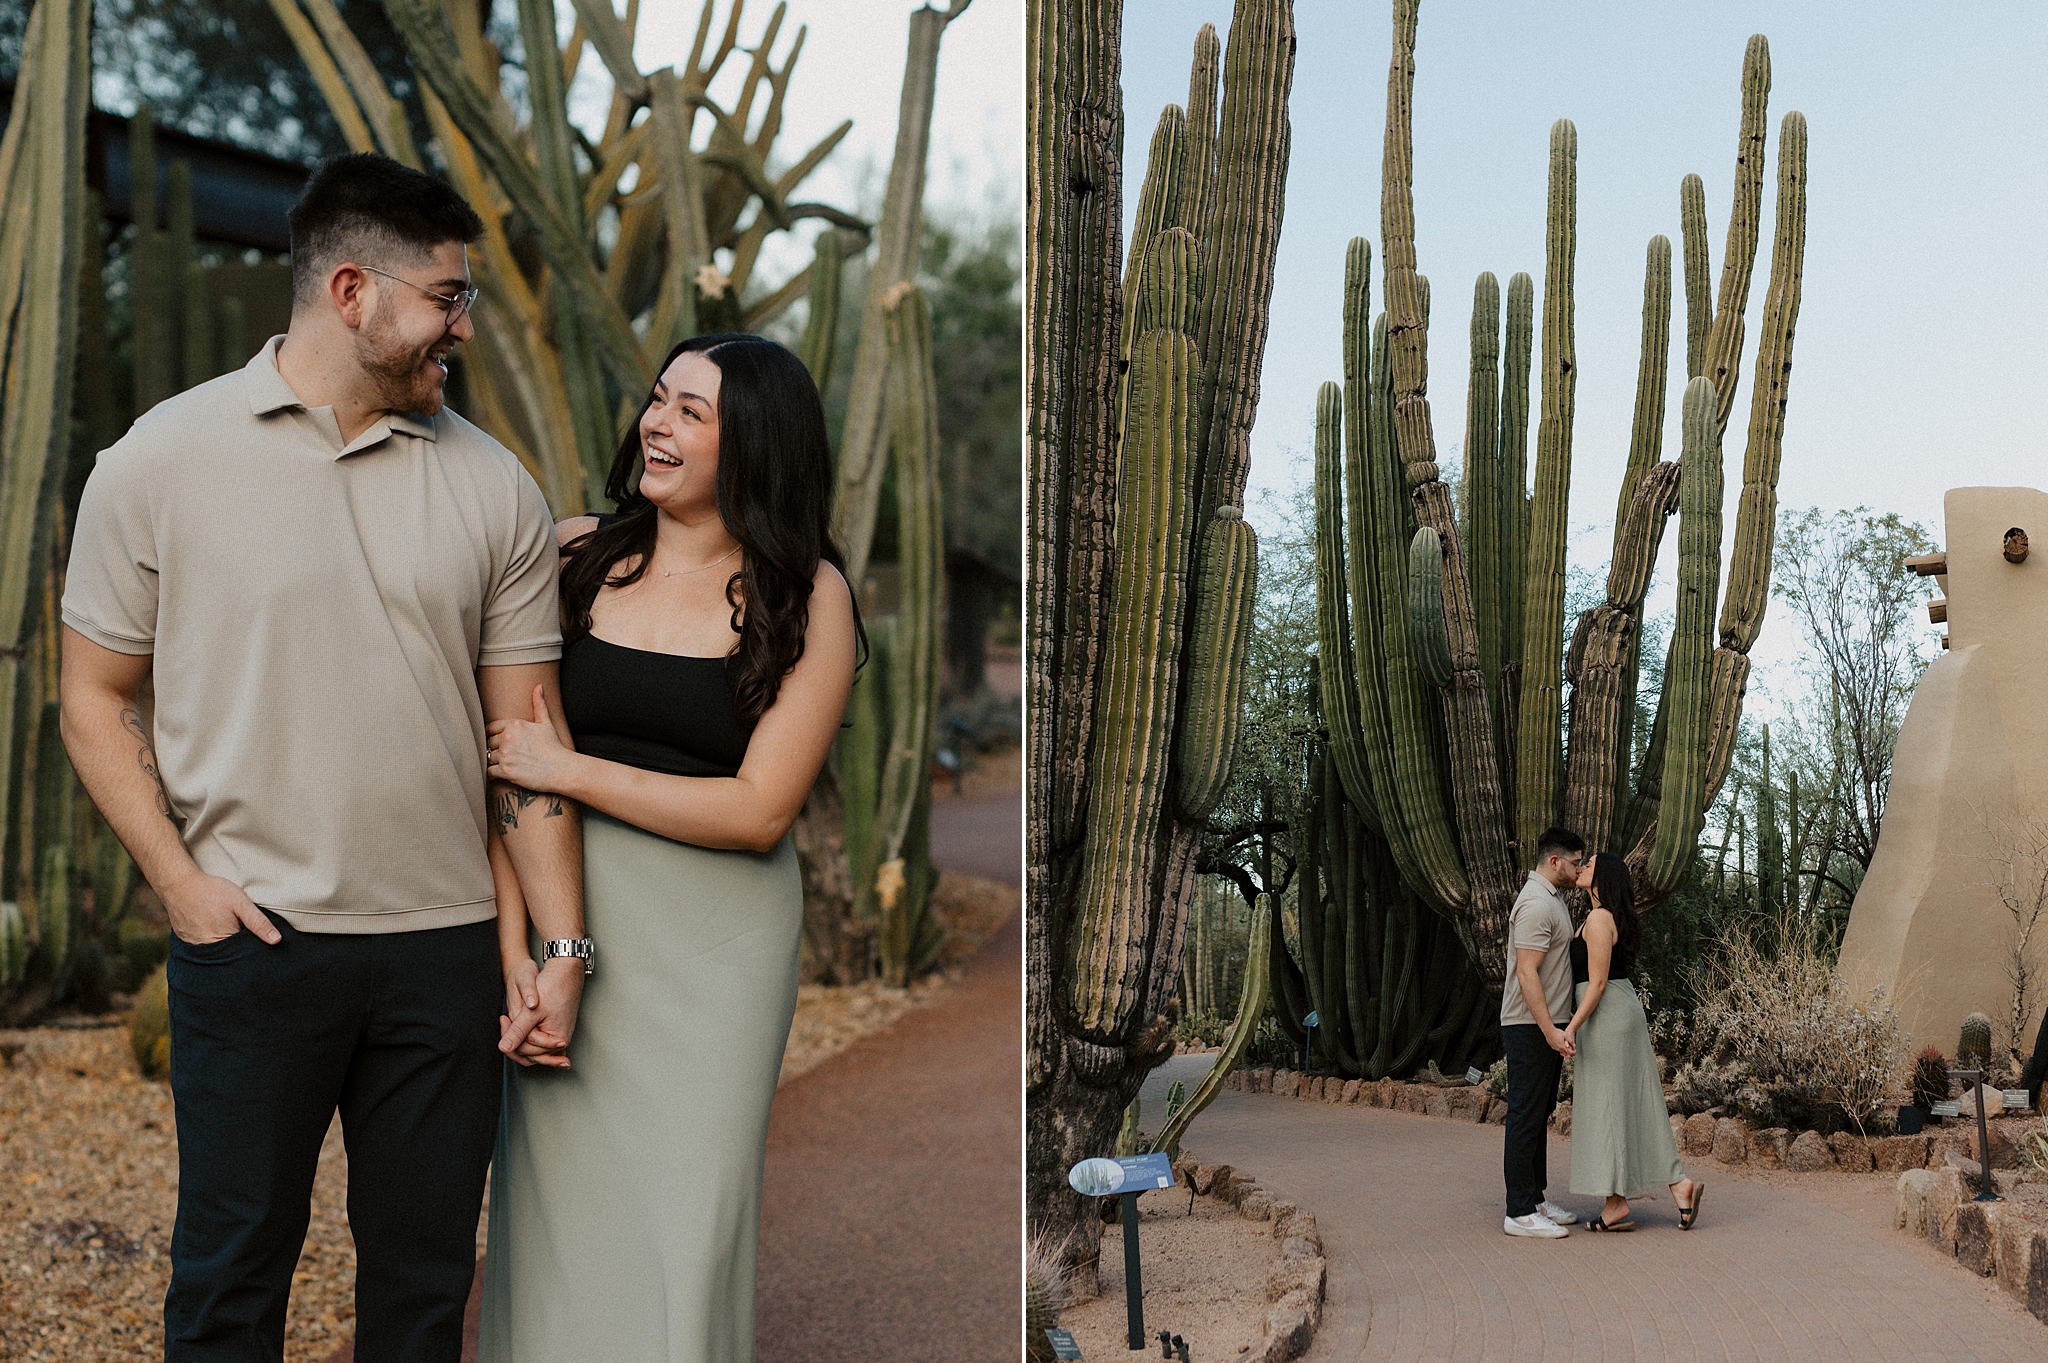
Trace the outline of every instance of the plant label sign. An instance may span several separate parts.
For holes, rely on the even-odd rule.
[[[1069,1183],[1078,1192],[1086,1196],[1112,1196],[1174,1186],[1174,1179],[1169,1156],[1163,1151],[1152,1154],[1083,1160],[1070,1170]]]
[[[2001,1090],[2005,1110],[2026,1110],[2029,1106],[2029,1091],[2024,1089]]]
[[[1466,1073],[1467,1082],[1471,1084],[1477,1085],[1484,1079],[1484,1075],[1481,1070],[1476,1067],[1470,1067]]]
[[[1955,1117],[1960,1115],[1960,1102],[1956,1100],[1936,1101],[1932,1106],[1931,1115],[1938,1117]]]
[[[1123,1191],[1133,1191],[1149,1188],[1167,1188],[1175,1185],[1169,1156],[1163,1151],[1150,1154],[1117,1158],[1116,1162],[1123,1172]]]
[[[1081,1360],[1083,1356],[1071,1333],[1064,1329],[1052,1328],[1044,1331],[1057,1359],[1064,1360]]]

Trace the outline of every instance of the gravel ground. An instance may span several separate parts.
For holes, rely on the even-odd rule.
[[[1191,1214],[1189,1192],[1185,1187],[1144,1192],[1139,1198],[1139,1233],[1144,1324],[1150,1357],[1157,1357],[1157,1331],[1167,1329],[1186,1340],[1195,1359],[1227,1361],[1263,1339],[1266,1273],[1278,1255],[1270,1222],[1245,1221],[1236,1210],[1211,1198],[1194,1198]],[[1128,1312],[1121,1222],[1103,1228],[1099,1276],[1100,1296],[1063,1311],[1059,1324],[1071,1332],[1085,1359],[1142,1357],[1128,1351]]]
[[[161,1302],[169,1277],[169,1241],[176,1208],[176,1146],[171,1096],[166,1086],[142,1078],[129,1051],[126,1027],[95,1020],[0,1033],[0,1358],[15,1363],[125,1363],[161,1353]],[[937,910],[956,936],[945,957],[950,970],[904,988],[803,986],[781,1077],[784,1081],[831,1058],[857,1040],[940,998],[974,947],[1016,909],[1015,888],[948,875],[940,882]],[[318,1363],[353,1333],[354,1250],[345,1214],[346,1162],[337,1121],[323,1145],[312,1201],[312,1220],[295,1280],[284,1354],[289,1363]],[[483,1249],[484,1223],[480,1218],[476,1243]]]

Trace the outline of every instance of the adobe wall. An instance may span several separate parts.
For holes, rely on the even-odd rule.
[[[1996,892],[2014,822],[2048,820],[2048,493],[2028,488],[1962,488],[1945,495],[1947,575],[1939,580],[1948,601],[1949,649],[1929,667],[1917,687],[1898,740],[1881,838],[1852,910],[1840,957],[1848,978],[1884,984],[1916,1041],[1954,1054],[1961,1020],[1974,1010],[2000,1021],[2010,1013],[2011,988],[2006,977],[2011,921]],[[2002,557],[2004,532],[2015,525],[2028,531],[2032,544],[2028,560],[2016,566]],[[2046,971],[2021,1046],[2029,1047],[2048,995]],[[2038,965],[2048,965],[2048,924],[2044,924],[2033,954]]]

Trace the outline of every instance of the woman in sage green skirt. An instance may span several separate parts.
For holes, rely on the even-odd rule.
[[[788,833],[846,712],[861,630],[828,528],[834,478],[819,396],[803,364],[785,348],[756,336],[712,335],[686,341],[670,353],[611,470],[607,491],[618,513],[563,521],[561,699],[574,748],[564,745],[537,690],[534,720],[491,724],[490,776],[508,793],[499,818],[546,817],[569,800],[583,807],[585,932],[597,947],[571,1040],[535,1027],[535,967],[516,884],[495,845],[511,1054],[492,1176],[480,1357],[493,1363],[632,1360],[636,1363],[752,1363],[760,1199],[767,1121],[796,999],[802,885]]]
[[[1577,1046],[1573,1082],[1570,1191],[1605,1196],[1602,1214],[1587,1225],[1592,1232],[1634,1230],[1627,1203],[1657,1184],[1669,1185],[1679,1210],[1681,1230],[1695,1225],[1704,1185],[1686,1177],[1673,1136],[1645,1012],[1630,979],[1641,940],[1629,873],[1622,858],[1604,851],[1587,860],[1577,884],[1590,892],[1592,906],[1570,949],[1577,1005],[1564,1034]]]

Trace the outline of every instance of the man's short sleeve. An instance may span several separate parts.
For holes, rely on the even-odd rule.
[[[84,488],[73,532],[61,608],[64,622],[94,643],[115,652],[140,656],[154,653],[158,602],[158,556],[147,481],[133,452],[124,455],[119,445],[102,453]]]
[[[557,590],[559,553],[552,518],[539,488],[523,468],[518,471],[516,524],[509,555],[483,611],[478,666],[496,666],[555,661],[561,656],[560,613]]]

